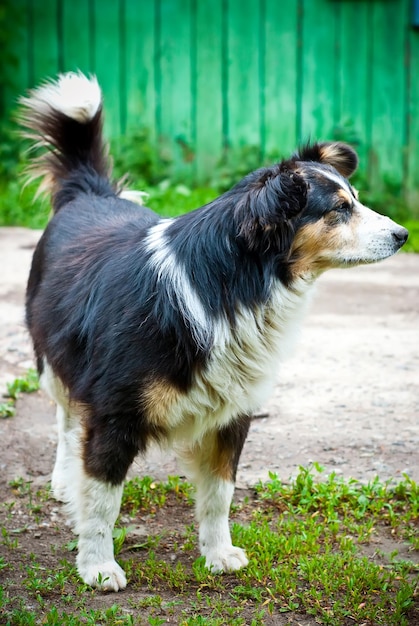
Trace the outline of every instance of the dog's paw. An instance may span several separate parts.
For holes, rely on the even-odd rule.
[[[66,488],[65,484],[58,479],[53,476],[51,480],[51,491],[54,498],[56,500],[60,502],[66,502]]]
[[[222,549],[217,549],[209,550],[205,555],[207,568],[214,573],[219,572],[237,571],[248,564],[248,560],[245,551],[242,549],[231,545]]]
[[[53,497],[58,501],[62,502],[66,502],[68,499],[67,493],[68,483],[68,476],[64,470],[64,463],[56,462],[52,473],[51,480],[51,489]]]
[[[85,583],[102,591],[112,591],[116,592],[126,587],[127,583],[125,574],[121,567],[114,561],[109,561],[98,565],[83,567],[79,567],[79,574]]]

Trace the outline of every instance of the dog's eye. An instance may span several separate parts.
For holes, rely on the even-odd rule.
[[[344,213],[351,211],[352,206],[349,202],[345,201],[342,201],[335,209],[336,211]]]
[[[349,221],[351,216],[352,210],[352,205],[350,202],[343,200],[338,203],[332,208],[327,211],[327,220],[329,224],[339,224]]]

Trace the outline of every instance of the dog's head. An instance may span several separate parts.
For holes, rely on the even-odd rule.
[[[354,150],[344,143],[335,142],[307,145],[289,160],[270,168],[265,168],[252,173],[236,187],[244,192],[236,204],[235,215],[237,220],[239,236],[250,251],[266,254],[272,252],[288,263],[292,276],[315,276],[329,268],[351,266],[379,261],[397,252],[407,239],[408,231],[388,218],[377,213],[360,203],[356,191],[348,180],[357,167],[358,159]]]

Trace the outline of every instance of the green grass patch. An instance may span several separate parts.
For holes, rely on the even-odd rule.
[[[114,539],[119,561],[127,573],[129,585],[124,594],[105,594],[89,589],[77,578],[73,554],[66,547],[71,536],[60,521],[46,526],[45,521],[57,505],[49,500],[47,490],[33,491],[28,481],[15,481],[0,513],[2,553],[0,567],[4,582],[0,594],[0,611],[6,624],[58,624],[65,626],[84,624],[116,624],[126,626],[169,623],[191,626],[286,624],[311,617],[317,624],[340,625],[353,624],[406,626],[419,618],[417,591],[419,558],[417,536],[419,517],[419,486],[406,475],[400,483],[382,482],[377,479],[367,484],[339,478],[335,475],[323,476],[321,467],[315,465],[310,468],[301,468],[296,478],[286,484],[275,475],[246,493],[238,492],[232,515],[232,540],[246,549],[249,557],[249,567],[232,574],[215,575],[207,570],[198,552],[190,486],[173,476],[163,483],[147,478],[128,481],[125,487],[121,512]],[[41,551],[32,537],[42,532]],[[142,527],[142,537],[138,539],[138,527]]]
[[[12,417],[15,413],[15,405],[17,399],[21,393],[31,393],[39,389],[39,381],[38,374],[35,369],[30,368],[24,377],[17,378],[13,382],[6,384],[7,392],[3,395],[7,402],[0,402],[0,419]]]

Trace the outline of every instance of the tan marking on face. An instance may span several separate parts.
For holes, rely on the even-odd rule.
[[[161,379],[157,379],[149,382],[142,395],[141,400],[141,404],[146,413],[147,417],[151,424],[163,429],[167,428],[167,417],[175,403],[181,398],[182,393],[167,381]]]
[[[300,229],[295,238],[292,249],[291,258],[295,260],[292,266],[292,272],[296,277],[309,273],[313,273],[321,272],[327,269],[329,265],[322,257],[323,250],[328,249],[337,245],[336,237],[330,234],[330,229],[326,226],[324,218],[314,223],[308,224]]]
[[[341,188],[337,191],[337,194],[341,200],[349,204],[350,205],[352,204],[353,200],[350,195],[345,189]]]
[[[356,238],[356,231],[358,220],[356,216],[352,216],[349,222],[337,222],[335,212],[330,212],[318,221],[303,226],[297,233],[293,245],[290,257],[292,262],[291,270],[295,278],[309,274],[317,275],[328,269],[341,266],[340,258],[345,247],[352,247]]]

